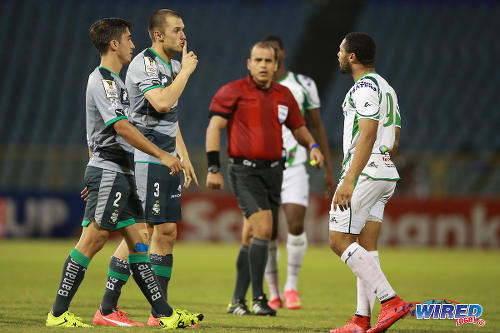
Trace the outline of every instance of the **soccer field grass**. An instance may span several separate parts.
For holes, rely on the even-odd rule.
[[[235,261],[239,246],[235,244],[179,243],[175,246],[173,276],[169,289],[169,301],[174,306],[204,313],[205,319],[196,332],[328,332],[330,328],[344,325],[344,320],[351,317],[355,309],[355,278],[347,266],[328,249],[327,245],[308,247],[299,284],[303,306],[301,310],[281,310],[276,317],[237,316],[225,314],[227,304],[231,297],[235,279]],[[398,294],[407,300],[420,301],[445,298],[464,303],[475,303],[483,306],[484,327],[468,324],[456,328],[453,320],[418,320],[410,318],[397,322],[388,332],[500,332],[500,252],[481,250],[445,250],[414,248],[382,248],[380,252],[381,263],[387,277]],[[0,241],[0,332],[55,332],[63,329],[45,328],[44,323],[54,298],[64,260],[76,242],[75,240],[9,241]],[[69,309],[90,324],[104,291],[109,258],[116,246],[117,242],[109,242],[101,252],[92,260],[83,282]],[[119,305],[135,320],[146,323],[150,308],[131,277],[123,290]],[[122,328],[98,327],[90,330],[97,332],[153,330],[150,328]],[[283,286],[286,261],[284,248],[281,248],[280,268],[282,273],[280,280]],[[374,309],[378,313],[379,305]]]

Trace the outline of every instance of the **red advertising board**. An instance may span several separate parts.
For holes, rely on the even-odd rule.
[[[496,248],[500,247],[500,198],[492,199],[469,198],[424,200],[404,198],[392,198],[386,208],[380,240],[380,245],[403,245],[449,247],[481,247]],[[239,241],[240,237],[242,216],[234,196],[229,192],[188,192],[183,195],[183,221],[181,225],[180,238],[187,241]],[[305,227],[310,242],[328,243],[328,226],[330,201],[317,194],[313,194],[307,211]],[[286,229],[282,213],[280,219],[280,237],[284,239],[286,234]]]

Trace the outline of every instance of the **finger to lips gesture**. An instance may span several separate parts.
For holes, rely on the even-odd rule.
[[[187,52],[187,40],[185,40],[182,52],[182,68],[187,70],[190,74],[191,73],[196,69],[198,62],[197,56],[196,55],[193,51]]]

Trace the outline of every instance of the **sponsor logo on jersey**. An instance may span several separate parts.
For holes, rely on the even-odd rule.
[[[126,105],[130,105],[128,94],[126,89],[122,88],[121,91],[121,103]]]
[[[378,168],[377,164],[376,163],[372,161],[372,162],[367,165],[367,167],[372,168]]]
[[[288,107],[284,105],[278,105],[278,119],[280,124],[284,123],[287,118],[288,114]]]
[[[373,91],[377,91],[377,87],[370,82],[371,81],[365,80],[367,81],[363,80],[355,84],[355,86],[351,89],[353,89],[351,93],[352,94],[357,90],[361,88],[369,88],[373,90]]]
[[[426,320],[433,319],[444,320],[446,319],[455,321],[455,326],[457,327],[466,324],[473,324],[482,327],[486,324],[485,319],[479,319],[483,312],[483,307],[479,304],[463,304],[452,300],[444,299],[432,299],[416,305],[414,310],[409,314],[419,320]]]
[[[118,98],[118,90],[115,81],[111,80],[104,80],[103,78],[102,82],[106,95],[106,97],[110,99],[113,98]]]
[[[160,215],[160,205],[159,200],[156,200],[154,206],[153,204],[152,211],[153,215],[157,216]]]
[[[151,76],[157,76],[158,74],[158,70],[156,62],[150,57],[145,56],[144,58],[145,72]]]
[[[117,117],[121,117],[125,116],[125,113],[123,109],[117,109],[116,108],[115,113]]]
[[[364,104],[364,107],[368,107],[372,105],[371,103],[367,102]]]

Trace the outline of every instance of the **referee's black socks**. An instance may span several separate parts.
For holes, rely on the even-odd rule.
[[[268,240],[264,240],[254,237],[251,242],[248,259],[249,257],[250,272],[252,287],[253,299],[264,294],[263,289],[263,284],[264,274],[268,256],[268,246],[269,242]]]

